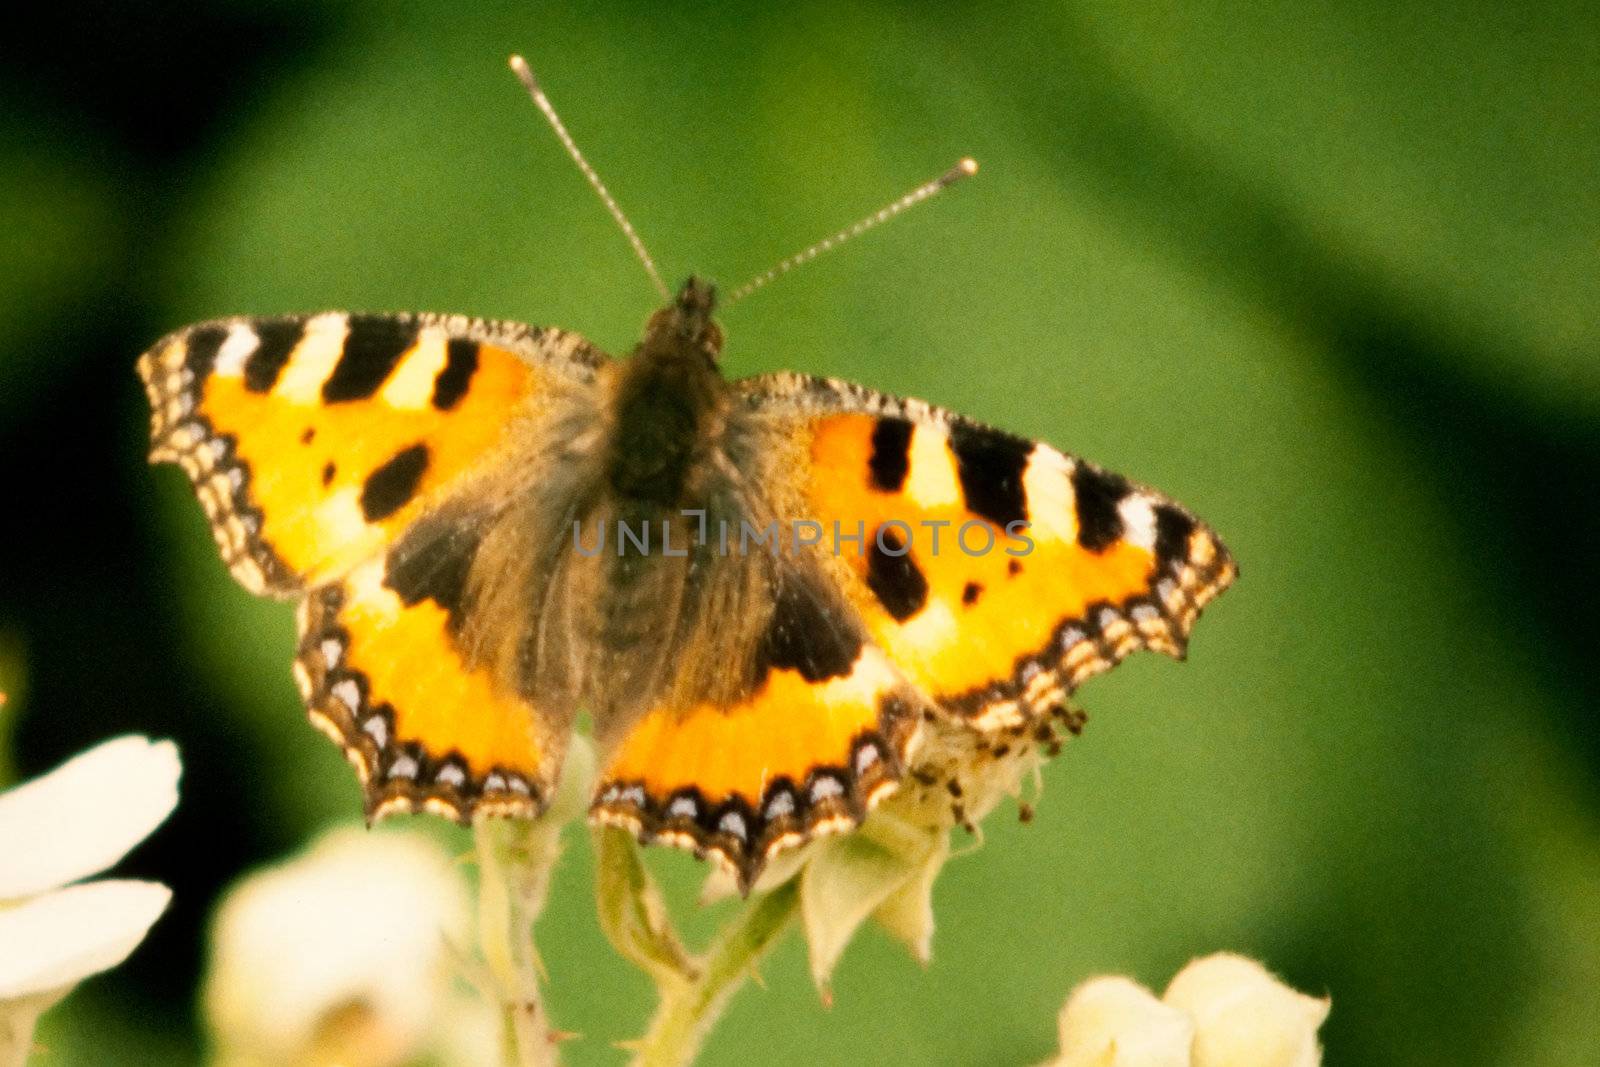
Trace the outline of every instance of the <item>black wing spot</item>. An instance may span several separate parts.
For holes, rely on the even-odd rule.
[[[888,493],[901,490],[909,470],[909,451],[913,430],[912,424],[906,419],[895,417],[882,417],[877,420],[872,437],[872,452],[868,463],[872,487]]]
[[[188,336],[186,343],[185,364],[192,374],[195,384],[194,388],[198,391],[198,384],[206,378],[214,368],[216,357],[228,334],[227,328],[219,325],[208,325],[193,330]]]
[[[243,372],[245,388],[249,392],[266,393],[273,389],[283,368],[304,335],[304,322],[297,320],[269,320],[252,324],[259,343],[245,361]]]
[[[984,590],[984,586],[979,583],[969,581],[965,584],[962,594],[962,603],[967,606],[975,604],[980,598]]]
[[[308,445],[312,443],[316,435],[316,429],[312,426],[307,426],[303,431],[300,437],[300,442],[304,445]]]
[[[323,466],[321,474],[321,480],[324,487],[330,486],[337,472],[336,464],[330,461]]]
[[[1077,540],[1081,547],[1094,552],[1103,551],[1122,536],[1124,527],[1118,508],[1119,503],[1130,491],[1129,483],[1119,475],[1099,470],[1083,462],[1078,462],[1074,468],[1071,479],[1075,496],[1075,507],[1078,526]]]
[[[1002,527],[1010,523],[1027,519],[1023,474],[1033,447],[1031,442],[993,429],[965,424],[956,424],[951,428],[950,442],[957,461],[957,471],[966,507],[970,511]]]
[[[771,669],[797,670],[808,683],[850,675],[863,644],[861,636],[842,613],[828,604],[818,586],[803,577],[789,576],[781,581],[777,601],[758,654],[758,681]]]
[[[1007,564],[1008,575],[1013,576],[1020,574],[1023,568],[1021,562],[1015,559],[1010,559]]]
[[[899,534],[892,527],[884,526],[877,531],[869,548],[868,559],[867,585],[891,616],[898,622],[903,622],[920,612],[926,602],[928,590],[927,580],[912,558]]]
[[[322,397],[325,402],[334,403],[366,399],[374,394],[397,365],[402,355],[416,343],[419,326],[413,321],[383,316],[351,316],[340,359],[322,386]]]
[[[364,484],[361,499],[363,514],[369,523],[381,521],[403,508],[414,496],[429,461],[429,453],[426,445],[418,443],[400,451],[369,475]]]
[[[1161,504],[1155,510],[1155,549],[1157,565],[1163,567],[1175,563],[1181,564],[1189,558],[1189,543],[1195,528],[1195,520],[1173,505]]]
[[[431,400],[433,407],[439,410],[451,410],[465,394],[472,377],[478,367],[479,345],[477,341],[467,338],[452,338],[446,343],[447,356],[446,365],[436,377]]]
[[[387,554],[384,584],[395,592],[406,606],[413,606],[425,599],[431,599],[448,613],[451,629],[458,632],[463,621],[469,574],[481,541],[480,525],[470,514],[457,513],[437,515],[422,519],[410,528]]]

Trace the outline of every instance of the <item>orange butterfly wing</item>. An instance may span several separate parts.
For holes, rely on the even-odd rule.
[[[847,591],[877,645],[932,702],[982,729],[1018,728],[1052,714],[1081,682],[1146,647],[1181,657],[1199,611],[1234,580],[1237,566],[1211,530],[1173,501],[1091,464],[913,400],[893,399],[848,383],[778,374],[740,383],[753,408],[790,432],[806,457],[801,495],[810,519],[861,536],[841,552],[854,574]]]
[[[372,814],[424,808],[466,819],[472,810],[533,811],[554,775],[565,736],[459,647],[451,622],[480,531],[473,516],[455,515],[448,505],[509,448],[520,420],[541,418],[554,404],[583,402],[605,357],[571,334],[443,316],[366,316],[331,313],[308,317],[221,320],[190,327],[159,342],[138,361],[152,409],[152,461],[174,461],[190,475],[223,557],[237,579],[252,592],[303,598],[295,674],[314,722],[337,741],[358,769]]]
[[[754,696],[730,708],[704,705],[683,711],[657,708],[631,729],[607,768],[595,801],[594,817],[654,840],[716,856],[747,886],[770,858],[813,837],[852,829],[900,781],[907,739],[914,724],[901,681],[880,650],[868,646],[846,674],[816,683],[792,671],[777,672]]]

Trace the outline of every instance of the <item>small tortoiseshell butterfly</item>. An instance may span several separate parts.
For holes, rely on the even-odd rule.
[[[230,571],[251,592],[300,601],[296,678],[314,722],[343,748],[362,779],[369,816],[424,809],[468,822],[475,814],[536,815],[547,801],[578,711],[590,713],[603,763],[592,817],[722,858],[747,886],[771,855],[825,831],[851,828],[905,776],[926,716],[994,737],[1047,723],[1078,684],[1145,647],[1180,657],[1197,613],[1235,577],[1234,562],[1211,531],[1175,502],[1094,465],[930,405],[835,380],[786,373],[731,380],[722,374],[714,289],[693,277],[649,322],[631,358],[618,361],[570,332],[454,316],[345,314],[216,320],[165,337],[138,361],[153,411],[152,460],[177,462],[190,476]]]

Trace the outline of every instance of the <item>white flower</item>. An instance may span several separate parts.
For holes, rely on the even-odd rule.
[[[1182,1011],[1162,1003],[1143,986],[1125,977],[1109,976],[1084,981],[1069,997],[1061,1013],[1059,1023],[1061,1053],[1053,1067],[1190,1067],[1194,1025]]]
[[[1192,962],[1173,979],[1164,996],[1165,1002],[1186,1012],[1195,1022],[1196,1032],[1192,1063],[1197,1067],[1317,1067],[1322,1058],[1316,1035],[1330,1008],[1329,999],[1309,997],[1276,980],[1261,964],[1237,955],[1220,953]]]
[[[68,885],[112,866],[161,823],[176,805],[180,763],[173,743],[128,736],[105,742],[37,779],[0,794],[0,946],[0,1001],[60,990],[121,962],[137,945],[171,898],[169,889],[158,884],[124,880]]]
[[[453,947],[467,943],[469,907],[467,886],[451,855],[435,841],[414,832],[373,832],[353,827],[330,831],[299,856],[279,866],[247,876],[227,894],[215,917],[211,962],[204,995],[206,1013],[227,1063],[330,1063],[374,1065],[405,1063],[423,1053],[438,1034],[453,1030],[459,1003],[452,997]]]
[[[1318,1067],[1322,1060],[1316,1032],[1329,1012],[1330,1001],[1304,995],[1281,983],[1258,963],[1236,955],[1220,953],[1192,962],[1174,978],[1160,1001],[1140,984],[1122,977],[1100,977],[1083,983],[1069,996],[1060,1016],[1061,1054],[1051,1067]]]
[[[41,777],[0,794],[0,1016],[0,1058],[30,1041],[34,1018],[83,979],[118,965],[133,951],[168,904],[171,890],[157,883],[119,879],[79,882],[112,866],[162,822],[175,807],[181,766],[174,744],[129,735],[100,744]]]

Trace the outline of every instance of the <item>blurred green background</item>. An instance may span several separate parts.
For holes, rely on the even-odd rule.
[[[305,724],[289,675],[291,610],[251,599],[227,578],[180,472],[144,466],[146,413],[132,361],[160,333],[201,317],[341,308],[446,310],[565,326],[626,352],[655,301],[628,249],[503,65],[522,50],[672,280],[694,270],[735,283],[970,153],[983,172],[929,206],[728,312],[725,366],[737,375],[794,367],[922,397],[1099,461],[1177,496],[1213,523],[1240,559],[1243,579],[1201,622],[1187,665],[1142,656],[1080,692],[1092,724],[1051,767],[1034,824],[997,812],[980,852],[949,865],[935,893],[940,928],[927,970],[875,931],[852,946],[824,1010],[792,938],[710,1041],[705,1063],[1031,1063],[1054,1051],[1054,1014],[1071,985],[1095,972],[1128,972],[1159,988],[1186,959],[1224,947],[1260,957],[1303,990],[1332,993],[1328,1063],[1574,1065],[1600,1062],[1600,623],[1600,15],[1584,4],[1069,3],[473,4],[222,0],[131,5],[58,0],[0,43],[0,686],[21,697],[0,718],[0,773],[34,774],[95,740],[127,730],[177,738],[187,766],[178,815],[124,867],[175,886],[175,907],[126,966],[83,987],[45,1028],[46,1064],[193,1062],[205,1051],[194,1001],[208,913],[224,884],[360,810],[355,781],[336,751]],[[609,951],[591,918],[587,844],[574,841],[541,928],[556,1023],[588,1036],[567,1049],[572,1063],[615,1063],[648,1012],[649,987]]]

